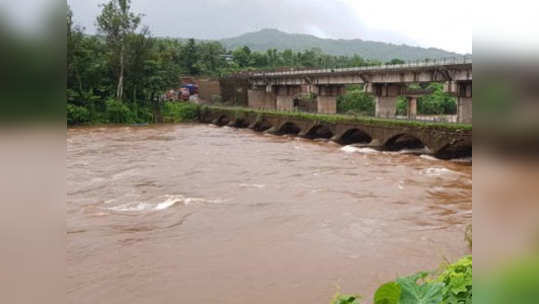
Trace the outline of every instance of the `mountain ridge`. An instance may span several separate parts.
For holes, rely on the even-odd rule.
[[[331,55],[342,56],[349,56],[358,55],[366,59],[386,61],[396,58],[407,61],[429,59],[464,56],[464,54],[460,54],[433,47],[427,48],[385,42],[381,42],[358,39],[334,39],[322,38],[307,34],[292,33],[288,33],[275,29],[263,29],[255,32],[250,32],[234,37],[217,40],[228,49],[234,49],[238,47],[247,46],[254,51],[265,51],[272,48],[280,50],[291,49],[295,51],[302,51],[314,48],[318,48],[323,52]]]

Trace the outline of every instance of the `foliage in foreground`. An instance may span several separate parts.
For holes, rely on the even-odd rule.
[[[411,276],[398,278],[396,281],[386,283],[379,287],[374,296],[374,304],[472,304],[472,256],[467,256],[453,264],[447,265],[437,277],[432,277],[426,272],[421,272]],[[330,304],[359,304],[359,296],[353,295],[337,294]]]

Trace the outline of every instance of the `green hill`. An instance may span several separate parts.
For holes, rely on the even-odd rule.
[[[357,54],[366,59],[373,59],[383,61],[388,61],[394,58],[398,58],[406,61],[449,57],[458,56],[463,55],[435,48],[425,48],[394,44],[382,42],[368,41],[357,39],[352,40],[336,39],[323,39],[315,36],[303,34],[291,34],[272,29],[265,29],[257,32],[248,33],[232,38],[223,39],[219,41],[228,49],[234,49],[241,46],[248,46],[251,50],[262,51],[273,48],[280,50],[291,49],[297,51],[302,51],[307,49],[318,48],[325,53],[333,55],[352,55]]]

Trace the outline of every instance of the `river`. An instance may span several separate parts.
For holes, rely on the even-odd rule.
[[[472,165],[392,152],[382,152],[286,136],[263,135],[250,130],[199,124],[181,124],[138,127],[84,127],[67,129],[67,294],[69,303],[258,303],[329,303],[335,292],[361,293],[368,302],[380,284],[417,271],[434,269],[445,259],[454,260],[470,252],[464,239],[465,226],[472,221]]]

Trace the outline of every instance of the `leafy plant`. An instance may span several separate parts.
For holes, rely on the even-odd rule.
[[[443,293],[444,283],[436,282],[425,282],[424,280],[429,274],[425,272],[422,272],[408,277],[396,279],[401,288],[401,292],[399,304],[441,304],[443,297]],[[419,281],[423,281],[422,283],[418,283]]]
[[[444,271],[439,276],[436,281],[444,284],[443,293],[443,301],[440,303],[447,304],[472,304],[472,256],[467,256],[453,264],[448,265]]]
[[[349,295],[345,294],[337,293],[334,297],[331,303],[332,304],[360,304],[359,300],[361,296],[357,295]]]
[[[398,304],[400,299],[401,293],[401,289],[400,285],[395,282],[389,282],[379,287],[375,294],[374,299],[374,304]]]

